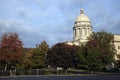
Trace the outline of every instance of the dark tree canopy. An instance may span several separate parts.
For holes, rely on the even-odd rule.
[[[73,45],[73,46],[63,43],[57,43],[57,44],[53,46],[50,50],[47,55],[47,59],[48,63],[51,67],[63,67],[61,68],[65,69],[72,67],[75,67],[76,56],[76,52],[78,47]]]

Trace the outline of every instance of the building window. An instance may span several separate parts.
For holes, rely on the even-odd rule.
[[[118,49],[120,49],[120,46],[118,46]]]
[[[82,35],[86,34],[85,33],[85,29],[83,27],[82,31]]]
[[[82,35],[82,28],[80,28],[80,35]]]
[[[76,31],[76,28],[74,34],[75,32],[75,37],[77,32]]]
[[[85,35],[87,35],[87,28],[85,28],[85,29],[84,32],[85,30]]]

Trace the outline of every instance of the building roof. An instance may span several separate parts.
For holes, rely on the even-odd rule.
[[[80,11],[80,15],[77,17],[76,22],[84,22],[85,21],[90,22],[90,20],[84,13],[83,7]]]

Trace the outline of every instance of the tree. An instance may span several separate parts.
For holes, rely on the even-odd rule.
[[[82,45],[78,48],[77,55],[77,61],[78,59],[77,64],[77,68],[83,69],[87,69],[88,68],[87,65],[87,59],[86,58],[88,54],[87,49],[87,47],[83,45]]]
[[[80,64],[79,62],[79,66],[85,65],[85,64],[87,65],[82,67],[89,69],[90,70],[100,70],[113,62],[114,62],[114,57],[115,51],[114,46],[112,42],[113,42],[114,36],[110,33],[104,32],[106,31],[102,31],[100,32],[94,33],[94,31],[86,45],[82,47],[81,46],[78,52],[78,57]]]
[[[23,58],[23,68],[26,69],[31,69],[33,65],[33,61],[31,60],[32,54],[35,49],[36,48],[24,48],[24,54],[25,54]]]
[[[48,63],[51,67],[57,68],[58,67],[62,67],[65,71],[67,68],[74,67],[76,66],[75,62],[76,64],[76,52],[78,47],[74,45],[73,46],[63,43],[58,43],[54,45],[49,51],[47,55],[47,59]]]
[[[41,41],[41,44],[36,46],[36,49],[33,50],[32,55],[30,59],[32,60],[33,64],[33,66],[31,67],[36,68],[42,68],[46,66],[46,55],[49,49],[49,47],[47,43],[45,42],[47,41],[43,41],[42,43]]]
[[[5,65],[5,71],[8,67],[8,69],[11,69],[15,67],[17,63],[21,63],[22,58],[23,54],[23,52],[22,41],[21,41],[16,33],[6,33],[2,35],[0,42],[0,62],[4,67]]]
[[[118,60],[115,61],[115,68],[120,69],[120,54],[118,55],[117,56]],[[118,69],[118,71],[119,71],[119,70]]]
[[[103,31],[95,33],[93,31],[93,33],[90,40],[86,45],[87,47],[88,45],[89,52],[88,50],[88,54],[94,54],[95,55],[93,59],[95,59],[95,61],[94,62],[90,62],[92,63],[96,62],[98,64],[94,65],[91,66],[99,66],[100,70],[101,69],[106,66],[112,63],[113,61],[114,63],[114,59],[115,51],[114,44],[112,43],[114,38],[114,36],[110,33]],[[88,59],[90,59],[89,56]],[[89,61],[88,63],[90,63]]]
[[[104,67],[104,65],[107,65],[102,60],[104,59],[104,56],[102,55],[103,53],[101,52],[101,49],[99,47],[97,47],[98,45],[97,45],[97,42],[94,44],[94,46],[91,46],[92,45],[88,46],[89,43],[87,44],[87,52],[88,53],[86,58],[87,59],[87,68],[88,68],[88,70],[101,70]],[[96,45],[95,44],[96,44]],[[91,46],[91,47],[90,46]]]

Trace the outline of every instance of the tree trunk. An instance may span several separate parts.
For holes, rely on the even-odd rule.
[[[5,71],[7,71],[7,64],[5,64],[4,72]]]
[[[67,69],[64,69],[64,73],[67,74]]]

